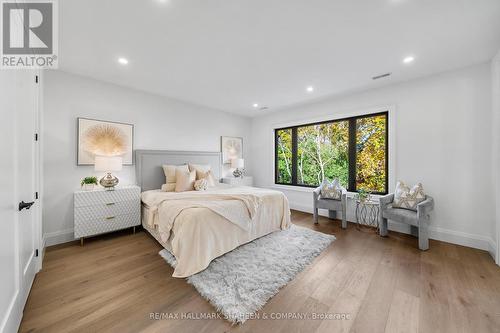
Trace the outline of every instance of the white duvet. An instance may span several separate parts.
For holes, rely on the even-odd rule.
[[[272,190],[249,187],[219,187],[203,191],[193,191],[178,193],[173,192],[147,191],[142,193],[142,200],[148,209],[151,216],[142,223],[148,223],[147,227],[157,229],[163,243],[169,243],[169,249],[176,258],[177,262],[173,277],[184,277],[189,276],[205,269],[213,259],[259,237],[281,229],[287,229],[290,224],[290,212],[288,202],[285,196],[280,192]]]

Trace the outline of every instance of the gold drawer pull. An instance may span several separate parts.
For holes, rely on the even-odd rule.
[[[111,203],[106,203],[107,206],[115,205],[115,203],[113,202],[109,202]]]
[[[115,218],[115,216],[109,216],[111,217],[106,217],[106,220],[110,220]]]

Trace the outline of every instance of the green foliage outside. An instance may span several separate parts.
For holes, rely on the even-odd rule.
[[[292,129],[285,129],[277,131],[277,143],[278,165],[277,182],[279,183],[290,184],[292,180]]]
[[[385,133],[386,125],[385,116],[372,117],[362,118],[357,120],[356,141],[356,188],[374,192],[385,192],[385,174],[386,138]]]
[[[310,185],[315,186],[321,183],[324,178],[331,180],[338,177],[343,186],[347,187],[348,183],[349,169],[348,157],[349,121],[340,121],[329,123],[298,127],[297,132],[297,183],[301,185]],[[356,188],[374,192],[385,192],[385,131],[386,125],[385,116],[374,116],[376,117],[359,118],[356,122]],[[284,129],[276,131],[278,162],[277,182],[290,184],[292,180],[292,129]]]

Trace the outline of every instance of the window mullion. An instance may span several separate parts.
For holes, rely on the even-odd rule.
[[[292,128],[292,183],[293,185],[297,185],[297,165],[298,161],[297,156],[298,147],[297,136],[297,127],[293,127],[295,128]]]
[[[349,136],[348,145],[348,159],[349,163],[348,168],[348,191],[356,191],[356,118],[350,118],[349,121],[349,125],[348,138]]]

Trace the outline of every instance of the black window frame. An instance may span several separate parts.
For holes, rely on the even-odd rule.
[[[298,146],[297,137],[297,130],[301,127],[348,121],[349,125],[348,136],[348,185],[347,190],[350,192],[358,192],[356,188],[356,121],[360,119],[385,115],[385,188],[384,192],[371,192],[377,195],[384,195],[388,193],[389,173],[389,111],[374,113],[355,116],[297,125],[278,128],[274,129],[274,154],[275,161],[274,165],[275,169],[274,182],[277,185],[282,185],[298,187],[314,188],[318,185],[297,184],[297,150]],[[278,131],[282,130],[291,130],[292,146],[292,176],[291,183],[281,183],[277,181],[279,179],[278,172]]]

